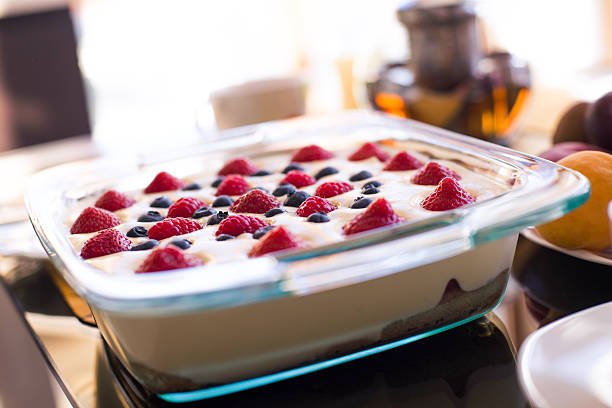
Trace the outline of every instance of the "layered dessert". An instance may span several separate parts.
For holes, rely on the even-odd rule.
[[[400,142],[388,141],[384,144],[367,143],[352,149],[332,152],[318,145],[309,145],[295,151],[253,159],[242,157],[231,159],[220,168],[179,179],[167,172],[158,173],[150,184],[137,191],[123,192],[108,190],[79,203],[67,222],[71,232],[70,238],[75,250],[91,265],[112,274],[154,272],[178,268],[234,261],[270,254],[310,248],[341,241],[358,234],[379,228],[425,219],[441,212],[468,205],[499,195],[510,188],[493,178],[476,172],[452,161],[432,160],[421,153],[404,150]],[[160,263],[164,254],[174,259],[176,263],[164,265]]]
[[[411,144],[394,139],[334,149],[318,145],[260,155],[234,157],[205,171],[179,178],[172,175],[172,169],[151,176],[150,183],[132,191],[105,190],[76,202],[65,222],[75,254],[102,273],[118,276],[135,274],[152,279],[161,272],[197,267],[198,279],[207,279],[206,270],[216,264],[263,257],[277,257],[347,241],[375,231],[420,221],[455,209],[477,205],[507,192],[513,185],[456,159],[442,158],[424,149],[413,149]],[[440,260],[349,285],[338,285],[306,293],[296,293],[259,302],[182,313],[152,314],[132,310],[110,311],[91,306],[105,340],[134,376],[154,392],[167,393],[225,384],[332,358],[421,333],[485,313],[492,308],[503,294],[516,240],[514,234]],[[383,270],[385,259],[367,259]],[[307,261],[297,269],[307,271],[314,266]],[[397,253],[410,253],[411,247],[399,247]]]

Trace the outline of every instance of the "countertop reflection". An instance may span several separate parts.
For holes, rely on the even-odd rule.
[[[485,317],[448,331],[414,343],[319,372],[236,394],[198,402],[187,406],[210,407],[258,406],[275,407],[285,406],[300,407],[442,407],[524,407],[528,406],[519,388],[515,371],[514,349],[509,341],[502,323],[493,313]],[[152,394],[147,393],[126,372],[112,355],[100,350],[98,355],[99,363],[98,381],[104,384],[114,384],[103,395],[105,407],[114,399],[114,406],[123,406],[118,399],[113,398],[108,394],[117,393],[122,394],[138,407],[159,406],[172,406]]]
[[[515,350],[502,322],[495,314],[491,313],[484,317],[459,327],[407,345],[318,372],[240,393],[180,406],[225,407],[239,406],[348,407],[522,407],[529,406],[520,389],[516,375]],[[55,290],[47,270],[49,266],[46,261],[35,262],[21,258],[22,262],[14,259],[12,270],[3,273],[9,291],[25,312],[29,312],[29,321],[59,371],[60,375],[80,407],[131,407],[172,406],[144,389],[132,379],[115,358],[107,352],[102,341],[91,327],[88,337],[82,335],[84,327],[75,319],[65,316],[71,313]],[[49,328],[57,328],[53,319],[62,319],[62,331],[53,330],[50,342]],[[91,353],[85,351],[67,352],[66,348],[73,350],[98,350]],[[72,319],[73,328],[66,324],[67,319]],[[78,360],[78,370],[74,369],[74,359]]]

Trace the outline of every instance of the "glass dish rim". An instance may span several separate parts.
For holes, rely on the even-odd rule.
[[[71,286],[91,304],[103,309],[120,312],[130,306],[129,313],[149,313],[154,309],[170,313],[180,310],[225,307],[291,295],[302,295],[331,288],[369,280],[416,266],[400,259],[383,271],[367,272],[364,265],[357,265],[348,258],[375,248],[379,250],[392,246],[415,244],[415,238],[424,234],[442,239],[436,247],[419,252],[420,265],[451,257],[485,242],[519,232],[523,228],[556,218],[582,204],[589,196],[589,183],[581,174],[548,161],[483,141],[410,120],[393,118],[386,115],[359,111],[321,117],[277,121],[220,132],[220,139],[197,151],[190,149],[139,159],[139,166],[146,166],[183,157],[192,157],[209,152],[284,140],[301,132],[311,133],[323,129],[348,132],[371,126],[403,132],[422,142],[446,149],[502,162],[521,171],[526,179],[524,184],[501,195],[473,206],[444,212],[413,229],[414,224],[390,227],[362,234],[347,242],[351,245],[360,240],[367,244],[356,248],[345,248],[334,254],[335,262],[317,262],[322,254],[300,257],[301,252],[273,257],[266,257],[211,266],[221,275],[229,269],[248,269],[250,273],[240,277],[242,283],[212,288],[194,287],[188,283],[202,268],[157,273],[155,277],[149,275],[124,277],[110,276],[86,264],[68,247],[66,236],[63,243],[57,236],[41,202],[41,192],[49,182],[77,168],[116,162],[116,158],[89,160],[61,165],[39,172],[30,180],[26,195],[26,204],[31,222],[43,246],[54,264]],[[523,204],[519,211],[510,204],[520,199],[544,194],[537,189],[542,183],[560,189],[554,200],[534,206]],[[318,265],[320,271],[308,274],[302,283],[290,272],[304,260]],[[517,212],[501,221],[476,219],[488,210],[500,211],[500,207],[513,209]],[[120,291],[117,283],[134,287],[148,281],[147,287],[159,291],[138,297],[126,290]],[[330,271],[347,271],[351,265],[359,271],[347,273],[340,281],[322,283]],[[571,179],[570,186],[563,189],[558,182],[561,176]],[[185,283],[181,286],[166,287],[170,279]]]

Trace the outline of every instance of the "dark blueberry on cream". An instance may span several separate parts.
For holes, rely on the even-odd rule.
[[[367,179],[372,177],[372,175],[369,171],[365,170],[363,170],[353,175],[348,179],[351,181],[358,181]]]
[[[375,187],[375,188],[379,187],[383,185],[384,184],[380,182],[375,180],[371,180],[373,181],[366,182],[362,187],[362,189],[365,189],[371,187]]]
[[[363,194],[368,195],[379,193],[380,191],[378,188],[374,187],[367,187],[369,188],[364,188],[362,191]]]
[[[168,208],[172,205],[172,201],[165,197],[158,197],[150,203],[150,207],[157,208]]]
[[[149,211],[145,214],[141,215],[138,219],[139,222],[155,222],[163,220],[164,218],[159,212],[155,211]]]
[[[212,204],[213,207],[226,207],[231,206],[234,201],[232,198],[226,195],[221,195],[214,200]]]
[[[191,247],[192,243],[189,241],[185,239],[177,239],[172,241],[169,243],[181,249],[185,250]]]
[[[132,246],[130,250],[133,251],[138,251],[151,249],[159,245],[159,241],[152,239],[141,244]]]
[[[358,197],[351,206],[351,208],[355,209],[359,209],[366,208],[371,204],[372,200],[368,198],[362,197]]]
[[[340,173],[338,172],[340,171],[333,167],[329,166],[322,169],[318,171],[314,177],[318,180],[319,179],[327,176],[330,175]]]
[[[253,236],[254,239],[259,239],[269,231],[274,228],[276,227],[274,226],[271,225],[267,226],[260,228],[254,232],[252,236]]]
[[[131,229],[126,233],[127,237],[135,238],[142,237],[146,237],[148,232],[147,229],[141,226],[136,226]]]
[[[220,235],[216,237],[217,242],[218,241],[222,241],[234,239],[235,237],[231,235],[227,234],[220,234]]]
[[[184,191],[187,191],[198,190],[202,188],[198,183],[192,183],[183,188]]]
[[[283,184],[276,188],[272,193],[274,196],[278,197],[291,194],[296,191],[296,187],[291,184],[286,183],[288,184]]]
[[[291,171],[294,170],[304,171],[304,168],[294,163],[291,163],[291,164],[284,168],[282,171],[283,174],[286,174]]]
[[[215,225],[220,223],[221,221],[229,216],[228,212],[220,211],[219,212],[211,216],[208,220],[207,225]]]
[[[308,215],[307,221],[310,222],[317,223],[321,223],[330,222],[329,218],[326,213],[314,213],[309,216]]]
[[[224,179],[224,177],[220,177],[216,179],[211,185],[212,187],[217,188],[221,183]]]
[[[294,207],[299,207],[306,199],[310,197],[310,195],[303,191],[298,190],[291,194],[289,196],[284,203],[285,206]]]
[[[263,215],[268,218],[274,217],[276,215],[281,214],[286,212],[286,211],[280,208],[274,208],[269,210]]]
[[[217,213],[217,211],[213,209],[206,207],[204,207],[197,210],[196,210],[192,216],[193,219],[196,219],[210,216]]]

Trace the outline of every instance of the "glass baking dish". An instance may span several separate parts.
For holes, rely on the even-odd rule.
[[[71,287],[88,302],[105,341],[126,367],[145,387],[174,403],[225,394],[310,372],[426,337],[482,316],[494,307],[503,295],[519,230],[554,219],[582,204],[589,196],[589,182],[578,173],[542,159],[409,120],[403,120],[372,113],[352,112],[329,117],[313,118],[274,122],[222,132],[216,139],[184,151],[165,152],[144,157],[121,157],[71,163],[46,170],[34,176],[27,189],[26,201],[31,222],[51,260]],[[157,171],[166,170],[180,177],[207,169],[217,169],[226,159],[242,155],[258,158],[316,143],[332,150],[373,140],[395,140],[432,159],[451,160],[508,186],[507,192],[466,207],[442,212],[421,220],[359,234],[341,242],[284,254],[169,272],[150,274],[111,276],[84,263],[74,251],[68,239],[67,212],[72,205],[111,187],[120,190],[143,188]]]

